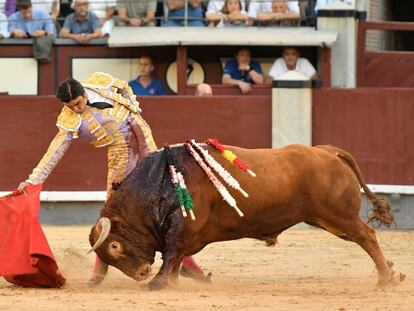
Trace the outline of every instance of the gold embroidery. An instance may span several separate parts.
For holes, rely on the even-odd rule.
[[[67,131],[60,129],[59,131],[51,142],[46,152],[41,160],[36,167],[29,176],[28,181],[34,183],[39,177],[43,172],[44,168],[52,162],[56,162],[56,157],[61,157],[63,152],[61,148],[66,139],[67,135]]]
[[[128,163],[129,159],[128,149],[127,145],[123,136],[117,136],[117,143],[113,145],[108,148],[108,166],[107,185],[107,189],[109,192],[112,188],[112,182],[118,182],[122,181],[125,177]]]
[[[139,104],[136,100],[134,95],[130,99],[124,98],[121,94],[114,92],[115,93],[110,93],[109,91],[101,89],[96,89],[85,85],[85,88],[91,89],[92,90],[105,98],[112,100],[115,103],[113,104],[118,103],[126,107],[131,111],[135,113],[141,112],[141,109],[139,108]]]
[[[56,125],[60,128],[64,129],[71,132],[77,132],[81,124],[81,116],[70,109],[68,107],[64,106],[59,116],[58,117]]]
[[[95,140],[90,142],[90,144],[96,147],[103,147],[108,145],[114,142],[114,140],[113,136],[109,133],[107,131],[94,117],[92,113],[88,111],[86,111],[82,114],[82,118],[88,121],[88,129],[93,136],[94,136]]]
[[[127,81],[122,80],[113,78],[112,76],[106,73],[99,72],[95,72],[82,83],[84,87],[92,90],[104,97],[109,99],[122,105],[126,107],[131,111],[135,113],[141,112],[141,109],[139,107],[139,102],[137,101],[135,96]],[[122,90],[126,89],[129,98],[124,97],[118,93],[118,90]]]
[[[148,147],[150,152],[154,152],[158,150],[158,149],[153,138],[151,129],[144,119],[142,117],[140,114],[131,114],[131,115],[138,124],[142,131],[143,132],[145,141]]]
[[[121,122],[125,121],[128,116],[130,112],[126,107],[118,104],[116,104],[113,110],[114,115],[115,119],[119,122]]]
[[[110,75],[106,73],[100,72],[95,72],[85,80],[84,80],[82,84],[86,87],[88,87],[94,89],[106,89],[111,87],[114,82],[114,78]]]

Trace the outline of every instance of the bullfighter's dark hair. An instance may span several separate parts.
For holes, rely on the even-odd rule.
[[[16,11],[25,10],[32,7],[32,5],[31,0],[17,0],[16,5]]]
[[[84,94],[84,89],[81,83],[78,81],[72,78],[68,78],[62,82],[59,86],[57,90],[56,97],[63,102],[68,103],[72,100]]]

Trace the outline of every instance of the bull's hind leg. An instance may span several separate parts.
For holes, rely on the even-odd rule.
[[[384,285],[390,283],[393,278],[393,272],[389,266],[386,259],[383,254],[377,241],[374,229],[367,225],[363,220],[359,218],[346,221],[343,219],[336,221],[332,221],[327,222],[325,221],[309,222],[309,224],[317,226],[343,239],[354,242],[361,246],[369,255],[375,263],[378,273],[379,278],[378,283],[380,285]]]
[[[393,275],[392,277],[393,272],[389,266],[386,259],[383,254],[378,243],[375,233],[374,229],[372,228],[363,221],[359,219],[357,223],[357,229],[354,235],[350,235],[350,239],[360,245],[370,256],[374,262],[377,268],[379,278],[378,283],[380,285],[384,285],[389,283],[392,281]]]

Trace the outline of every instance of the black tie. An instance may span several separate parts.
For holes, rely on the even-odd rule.
[[[109,108],[113,108],[113,106],[108,103],[104,102],[97,102],[91,103],[88,101],[87,105],[88,105],[95,108],[102,110],[103,109]]]

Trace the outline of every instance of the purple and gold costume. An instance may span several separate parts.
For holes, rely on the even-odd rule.
[[[108,194],[113,182],[120,182],[129,174],[136,165],[138,160],[157,150],[150,128],[140,114],[141,110],[135,96],[126,81],[118,80],[105,73],[95,73],[82,83],[88,95],[89,102],[104,102],[112,106],[112,108],[98,109],[87,105],[81,115],[64,106],[57,120],[59,131],[52,141],[46,153],[26,181],[32,184],[36,184],[44,182],[66,151],[73,140],[78,139],[86,141],[96,147],[103,147],[108,146],[108,167],[107,188]],[[129,96],[123,97],[117,90],[127,89]]]

